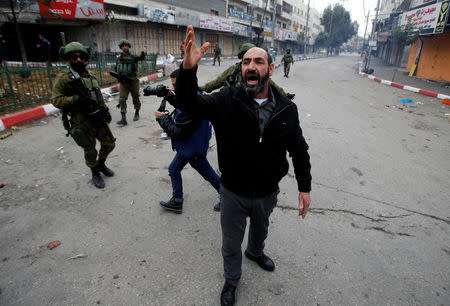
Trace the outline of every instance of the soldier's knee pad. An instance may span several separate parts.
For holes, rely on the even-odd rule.
[[[84,151],[85,159],[88,164],[95,164],[96,162],[97,156],[97,152],[95,148],[90,146],[88,147],[84,147]]]

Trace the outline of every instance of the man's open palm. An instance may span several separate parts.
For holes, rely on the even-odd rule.
[[[197,48],[195,40],[194,28],[190,24],[187,28],[185,41],[186,43],[185,58],[184,56],[183,67],[185,69],[191,69],[195,67],[201,59],[204,54],[211,44],[207,41],[201,48]]]

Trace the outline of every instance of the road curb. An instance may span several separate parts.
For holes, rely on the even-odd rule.
[[[21,125],[31,121],[39,119],[59,112],[59,110],[51,104],[46,104],[37,107],[8,115],[0,118],[0,131],[3,131],[12,127]],[[114,85],[101,89],[102,94],[111,95],[119,91],[120,87],[119,83],[114,84]],[[163,77],[163,73],[156,73],[139,78],[139,83],[146,83],[152,80],[157,79]]]
[[[377,82],[390,86],[405,90],[417,93],[428,96],[433,97],[444,100],[445,99],[450,99],[450,96],[448,95],[438,93],[410,86],[382,79],[366,73],[360,71],[359,74],[362,76]]]

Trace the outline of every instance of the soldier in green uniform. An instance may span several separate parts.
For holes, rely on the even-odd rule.
[[[213,64],[214,66],[217,58],[217,60],[220,67],[220,65],[221,49],[217,43],[214,49],[214,55]]]
[[[137,62],[141,60],[145,60],[146,53],[143,50],[140,55],[134,55],[130,53],[131,43],[127,40],[124,39],[119,42],[119,48],[123,51],[118,57],[117,55],[115,70],[121,77],[119,80],[120,84],[119,100],[119,104],[121,115],[121,120],[116,123],[120,125],[127,125],[126,115],[127,109],[126,101],[128,97],[129,93],[131,93],[135,110],[133,121],[139,120],[139,112],[141,105],[139,98],[139,81],[136,76],[137,74]]]
[[[58,75],[52,92],[51,103],[56,107],[62,110],[63,114],[63,123],[68,133],[67,136],[70,134],[78,146],[83,147],[86,164],[91,170],[92,174],[92,181],[97,188],[104,188],[105,184],[100,174],[111,177],[115,173],[105,165],[106,158],[115,147],[115,140],[109,128],[108,124],[111,120],[110,113],[104,102],[97,79],[89,72],[86,68],[90,53],[88,49],[78,42],[72,42],[60,49],[60,54],[63,59],[69,62],[70,66],[69,70]],[[96,149],[96,139],[100,142],[101,146],[98,153]]]
[[[200,91],[204,91],[209,93],[224,86],[236,87],[240,87],[242,84],[241,62],[239,62],[234,65],[228,68],[216,79],[212,81],[207,83],[199,88]],[[240,45],[238,54],[238,58],[242,59],[243,55],[251,48],[255,47],[255,45],[250,43],[245,43]],[[285,95],[290,99],[294,98],[295,94],[286,94],[282,88],[277,85],[269,78],[269,83],[275,87],[281,93]]]
[[[287,79],[289,77],[290,67],[294,62],[294,60],[290,49],[287,49],[286,52],[281,60],[282,63],[284,63],[284,75]]]

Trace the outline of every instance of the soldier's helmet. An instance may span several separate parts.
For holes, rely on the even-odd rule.
[[[244,43],[239,46],[238,58],[241,59],[247,51],[254,47],[255,47],[255,45],[251,43]]]
[[[120,40],[120,41],[118,45],[120,49],[123,45],[128,45],[129,47],[130,48],[131,48],[131,44],[129,40],[124,39]]]
[[[59,52],[62,59],[68,61],[70,57],[70,54],[73,53],[77,52],[81,53],[85,60],[89,60],[90,53],[90,49],[87,47],[78,42],[71,42],[66,45],[67,46],[61,47]]]

